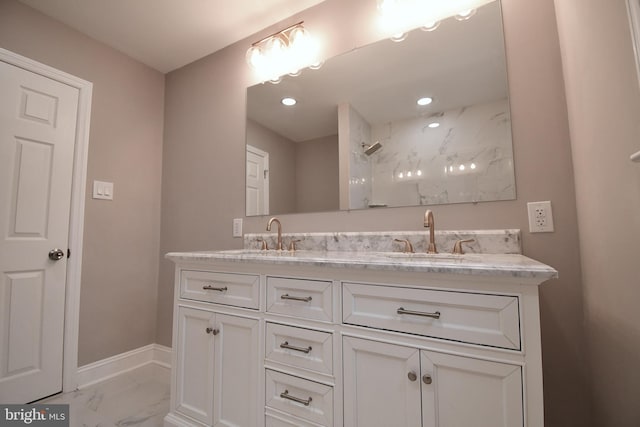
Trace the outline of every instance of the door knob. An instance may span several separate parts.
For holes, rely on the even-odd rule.
[[[412,371],[408,373],[408,379],[413,382],[417,380],[417,374],[414,372]]]
[[[427,374],[424,374],[422,378],[423,382],[428,385],[431,384],[432,384],[433,379],[432,379],[431,375]]]
[[[56,249],[52,249],[49,253],[48,256],[50,260],[57,261],[63,258],[64,256],[64,252],[60,249],[54,248]]]
[[[219,333],[219,329],[216,329],[209,327],[206,328],[206,333],[209,334],[217,335]]]

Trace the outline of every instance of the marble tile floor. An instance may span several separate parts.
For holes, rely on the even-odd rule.
[[[170,369],[151,363],[85,388],[71,392],[57,395],[39,402],[43,404],[70,404],[70,427],[155,427],[163,425],[163,418],[169,412],[170,389]]]

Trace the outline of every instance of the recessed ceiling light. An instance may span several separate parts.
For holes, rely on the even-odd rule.
[[[281,103],[286,106],[292,106],[296,104],[297,103],[296,99],[290,97],[286,97],[281,100]]]
[[[421,106],[425,106],[431,104],[433,101],[434,100],[430,97],[424,97],[417,100],[417,104]]]
[[[441,124],[437,122],[433,122],[428,124],[428,127],[433,129],[439,127],[440,125]]]

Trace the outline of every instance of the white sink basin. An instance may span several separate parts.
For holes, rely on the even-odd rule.
[[[425,260],[434,261],[453,261],[451,260],[460,261],[479,261],[481,256],[474,254],[459,254],[439,253],[435,254],[421,253],[414,253],[392,252],[384,253],[384,255],[390,258],[405,259]]]

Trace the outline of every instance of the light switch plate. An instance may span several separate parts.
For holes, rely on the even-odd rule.
[[[112,182],[108,182],[93,180],[93,199],[106,200],[113,200],[113,190],[114,186]]]
[[[243,221],[242,218],[237,218],[233,220],[233,237],[242,237],[243,234],[242,229],[243,225]]]

